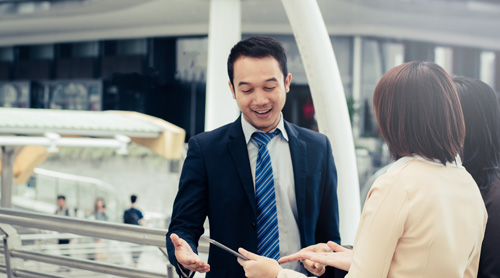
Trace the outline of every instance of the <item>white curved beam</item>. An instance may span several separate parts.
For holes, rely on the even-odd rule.
[[[359,184],[354,146],[350,121],[346,101],[339,71],[331,42],[317,2],[313,0],[281,0],[286,12],[298,46],[305,69],[313,100],[320,132],[326,134],[332,143],[333,153],[335,157],[338,175],[338,192],[340,216],[340,231],[343,244],[352,244],[355,236],[360,215]]]

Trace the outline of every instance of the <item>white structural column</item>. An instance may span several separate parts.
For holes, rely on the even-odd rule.
[[[343,86],[333,49],[319,6],[315,0],[281,0],[286,12],[294,34],[305,69],[315,108],[319,130],[328,136],[331,141],[336,163],[338,175],[338,192],[340,216],[340,231],[342,239],[342,244],[353,244],[360,216],[359,184],[353,138]]]
[[[229,79],[227,73],[227,59],[231,49],[241,38],[241,5],[240,0],[211,0],[210,7],[208,41],[208,57],[207,74],[206,95],[205,130],[212,130],[218,127],[233,121],[239,115],[239,111],[228,86]]]

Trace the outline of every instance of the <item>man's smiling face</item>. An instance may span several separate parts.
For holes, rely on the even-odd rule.
[[[287,74],[285,79],[277,60],[271,56],[260,58],[242,56],[234,62],[234,73],[233,82],[228,82],[231,90],[246,121],[256,128],[264,132],[268,132],[276,127],[280,119],[281,113],[285,103],[291,80],[291,74]]]

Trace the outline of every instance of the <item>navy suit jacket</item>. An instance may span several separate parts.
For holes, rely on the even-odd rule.
[[[171,221],[167,235],[167,246],[169,258],[173,265],[177,266],[174,247],[169,237],[171,233],[175,233],[189,243],[192,249],[196,252],[199,239],[204,231],[203,224],[208,215],[210,230],[210,237],[235,250],[241,247],[255,253],[257,249],[256,204],[253,181],[247,146],[241,124],[241,117],[234,122],[212,131],[196,135],[190,139],[187,157],[183,166],[177,195],[174,203]],[[330,240],[340,243],[337,195],[337,175],[330,143],[325,135],[291,124],[285,121],[284,125],[288,135],[294,176],[299,228],[302,247]],[[210,246],[208,262],[211,270],[206,277],[222,278],[227,277],[234,278],[245,277],[243,269],[237,262],[236,257],[214,246]]]

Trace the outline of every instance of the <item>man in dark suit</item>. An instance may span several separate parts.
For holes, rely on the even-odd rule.
[[[190,139],[187,157],[184,163],[167,238],[167,247],[170,260],[181,277],[192,277],[196,271],[207,272],[207,278],[244,277],[244,272],[234,256],[217,247],[210,246],[208,265],[196,255],[199,238],[204,232],[203,223],[208,215],[210,230],[210,237],[235,250],[239,247],[274,259],[297,252],[303,247],[330,240],[340,243],[337,195],[337,175],[329,140],[322,134],[299,127],[284,120],[281,111],[284,106],[292,76],[287,70],[285,51],[280,43],[268,37],[252,37],[239,42],[233,47],[228,59],[229,86],[242,114],[236,121],[212,131],[200,134]],[[299,262],[284,267],[306,272]]]

